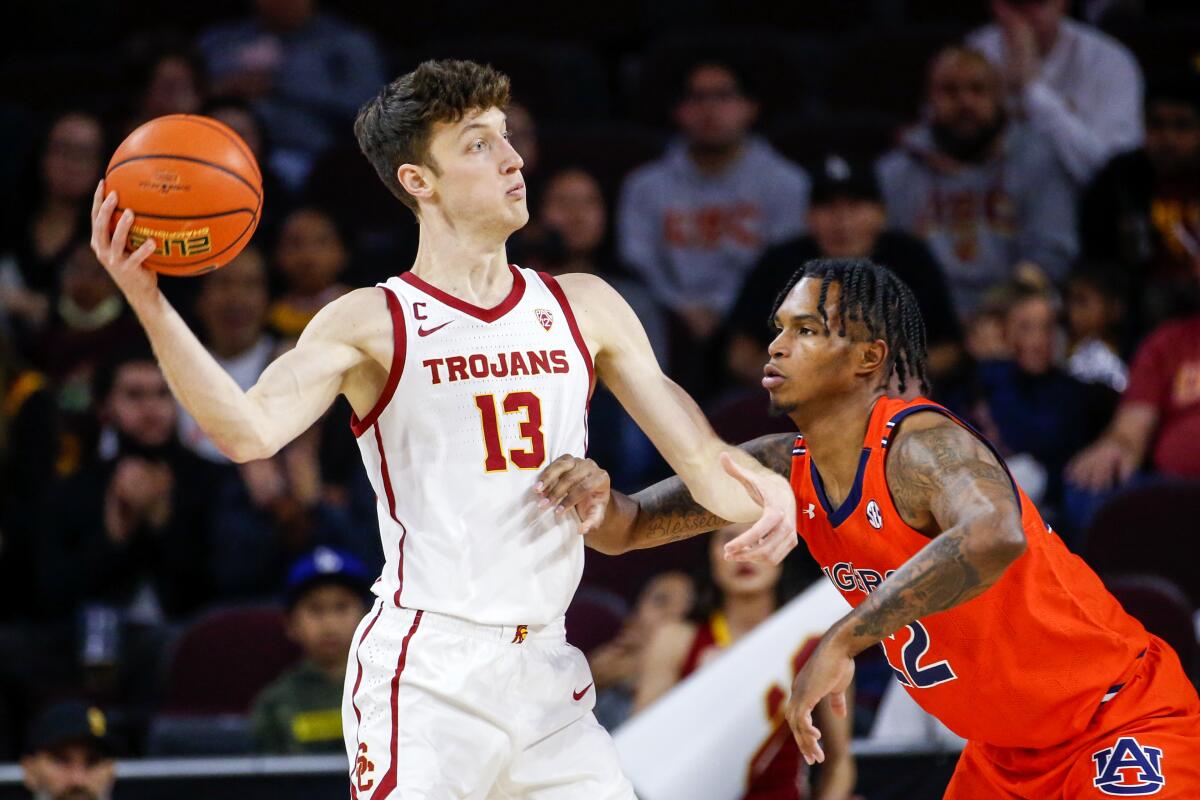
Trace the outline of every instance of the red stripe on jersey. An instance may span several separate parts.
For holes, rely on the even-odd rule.
[[[410,272],[401,275],[400,279],[442,303],[461,312],[476,318],[486,323],[494,322],[514,308],[523,296],[525,288],[525,278],[515,266],[509,265],[513,280],[512,288],[507,296],[496,306],[486,309],[467,302],[432,285]]]
[[[377,402],[368,414],[360,421],[352,411],[351,420],[351,428],[355,437],[359,437],[374,424],[393,396],[404,369],[406,352],[406,330],[402,308],[396,295],[389,289],[383,288],[392,321],[394,351],[387,381]]]
[[[394,603],[396,607],[401,607],[400,598],[403,586],[404,546],[407,534],[407,528],[398,518],[395,508],[395,498],[391,482],[385,451],[379,426],[375,423],[374,427],[376,443],[380,458],[380,468],[383,486],[388,504],[389,513],[392,518],[402,530],[398,545],[399,549],[398,566],[398,587],[394,595]]]
[[[423,611],[418,610],[415,614],[410,630],[403,639],[395,673],[391,682],[391,731],[389,736],[390,742],[390,761],[388,769],[377,788],[372,800],[385,800],[395,788],[397,781],[397,764],[398,692],[400,678],[405,666],[409,643],[416,631],[423,615]]]
[[[571,307],[563,290],[555,278],[548,273],[540,272],[539,275],[558,302],[564,313],[569,329],[586,365],[589,384],[588,402],[590,407],[590,399],[595,386],[594,366],[591,355],[582,336]]]

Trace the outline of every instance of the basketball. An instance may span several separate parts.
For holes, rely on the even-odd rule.
[[[176,114],[156,118],[135,129],[114,152],[105,172],[105,191],[116,191],[119,204],[112,217],[114,227],[126,207],[136,214],[126,248],[132,252],[148,238],[153,238],[157,249],[143,264],[164,275],[191,276],[208,272],[231,261],[249,241],[258,224],[262,209],[262,176],[252,151],[232,129],[214,119],[198,115]]]

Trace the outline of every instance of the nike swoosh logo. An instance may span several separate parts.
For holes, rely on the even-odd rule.
[[[451,324],[454,320],[451,320],[429,329],[421,327],[418,328],[418,334],[420,337],[424,337],[436,332],[447,325]]]
[[[578,701],[586,694],[593,684],[591,682],[581,690],[573,692],[573,700]]]

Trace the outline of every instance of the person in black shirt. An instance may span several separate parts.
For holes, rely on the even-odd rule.
[[[960,358],[962,333],[941,268],[924,242],[908,234],[886,228],[886,212],[875,175],[869,167],[855,165],[834,154],[818,169],[811,170],[813,185],[806,225],[811,234],[769,248],[749,275],[727,321],[728,341],[726,365],[737,380],[756,386],[761,382],[766,349],[776,333],[769,327],[761,309],[774,307],[776,295],[800,265],[815,258],[868,258],[893,270],[913,290],[924,318],[929,346],[929,372],[933,382],[952,371]]]

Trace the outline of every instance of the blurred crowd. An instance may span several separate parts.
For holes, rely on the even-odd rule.
[[[858,3],[861,28],[820,20],[831,29],[738,29],[702,2],[696,29],[626,40],[606,30],[594,41],[494,39],[402,48],[377,33],[369,16],[306,0],[260,0],[190,28],[140,30],[95,73],[60,79],[19,50],[0,66],[0,83],[43,80],[0,113],[6,121],[0,271],[0,759],[27,750],[26,722],[48,701],[77,696],[103,707],[131,753],[339,750],[341,674],[366,587],[382,563],[373,498],[340,402],[313,429],[268,461],[230,464],[174,401],[132,314],[88,247],[90,199],[113,147],[138,124],[167,113],[207,113],[238,131],[264,167],[265,215],[253,242],[225,268],[199,279],[162,280],[165,292],[236,381],[247,389],[330,299],[408,268],[417,226],[354,150],[350,124],[358,105],[424,54],[479,57],[514,75],[508,127],[524,162],[532,221],[509,242],[512,262],[550,272],[593,272],[611,282],[636,311],[665,370],[701,402],[721,436],[736,442],[789,427],[767,413],[759,380],[773,332],[766,318],[785,279],[808,258],[871,256],[913,287],[925,319],[934,396],[987,434],[1068,545],[1086,555],[1089,530],[1113,493],[1165,481],[1200,481],[1200,15],[1123,0]],[[613,561],[592,555],[567,630],[592,657],[604,724],[615,726],[705,661],[697,637],[719,650],[768,615],[781,599],[742,575],[721,577],[703,539]],[[592,405],[590,454],[628,491],[667,474],[648,441],[602,388]],[[231,635],[263,648],[251,667],[227,663]],[[187,727],[204,717],[242,720],[232,729]],[[818,573],[797,553],[796,587]],[[859,705],[880,693],[863,687]]]

